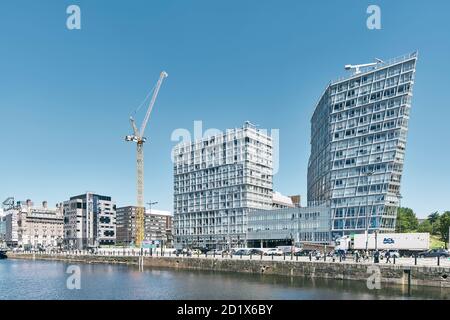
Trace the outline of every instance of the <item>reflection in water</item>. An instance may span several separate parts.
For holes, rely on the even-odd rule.
[[[277,299],[389,299],[450,299],[450,290],[445,288],[419,287],[412,287],[411,297],[408,297],[407,286],[398,286],[383,284],[381,290],[369,290],[365,282],[273,276],[269,275],[216,272],[208,271],[187,271],[168,269],[146,269],[142,272],[135,266],[96,264],[80,264],[81,272],[81,290],[68,290],[65,284],[69,275],[65,272],[70,264],[61,262],[47,261],[15,260],[0,260],[0,299]]]

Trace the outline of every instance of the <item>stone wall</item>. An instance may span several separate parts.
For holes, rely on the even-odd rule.
[[[143,267],[154,268],[166,268],[198,270],[208,270],[230,272],[256,273],[286,276],[330,279],[367,281],[368,277],[374,274],[375,270],[379,270],[381,282],[395,284],[407,285],[410,277],[410,284],[419,286],[450,287],[450,268],[438,267],[426,267],[376,264],[369,264],[318,262],[276,261],[229,259],[216,259],[172,257],[143,257]],[[92,263],[108,263],[138,265],[139,257],[88,256],[71,256],[35,255],[34,259],[55,260],[69,262]],[[14,254],[10,253],[7,257],[22,259],[33,259],[33,254]]]

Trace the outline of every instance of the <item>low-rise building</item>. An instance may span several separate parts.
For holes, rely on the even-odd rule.
[[[273,192],[272,197],[272,208],[275,209],[286,208],[290,208],[298,206],[300,206],[300,196],[286,196],[278,192]]]
[[[114,245],[116,241],[116,206],[110,196],[99,195],[88,191],[87,193],[72,197],[63,203],[64,221],[64,242],[67,247],[81,249],[92,247],[96,247],[100,245]]]
[[[331,242],[331,230],[330,207],[325,204],[306,207],[299,207],[265,210],[255,210],[248,215],[248,224],[247,243],[248,247],[273,247],[281,245],[301,244],[302,243],[321,243],[325,244]]]

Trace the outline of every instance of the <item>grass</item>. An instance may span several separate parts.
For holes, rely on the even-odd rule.
[[[431,235],[430,236],[430,248],[433,249],[441,248],[445,248],[445,242],[440,240],[439,236]]]

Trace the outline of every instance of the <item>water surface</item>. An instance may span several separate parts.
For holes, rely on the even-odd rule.
[[[168,269],[147,269],[141,272],[135,266],[100,264],[76,264],[81,270],[81,290],[69,290],[66,283],[70,274],[66,273],[68,267],[75,264],[54,261],[7,259],[0,261],[0,299],[61,299],[65,300],[82,299],[189,299],[273,299],[277,300],[300,299],[450,299],[450,289],[426,287],[413,287],[410,298],[405,286],[389,286],[382,284],[381,290],[369,290],[365,282],[295,278],[278,276],[206,271],[191,271]]]

